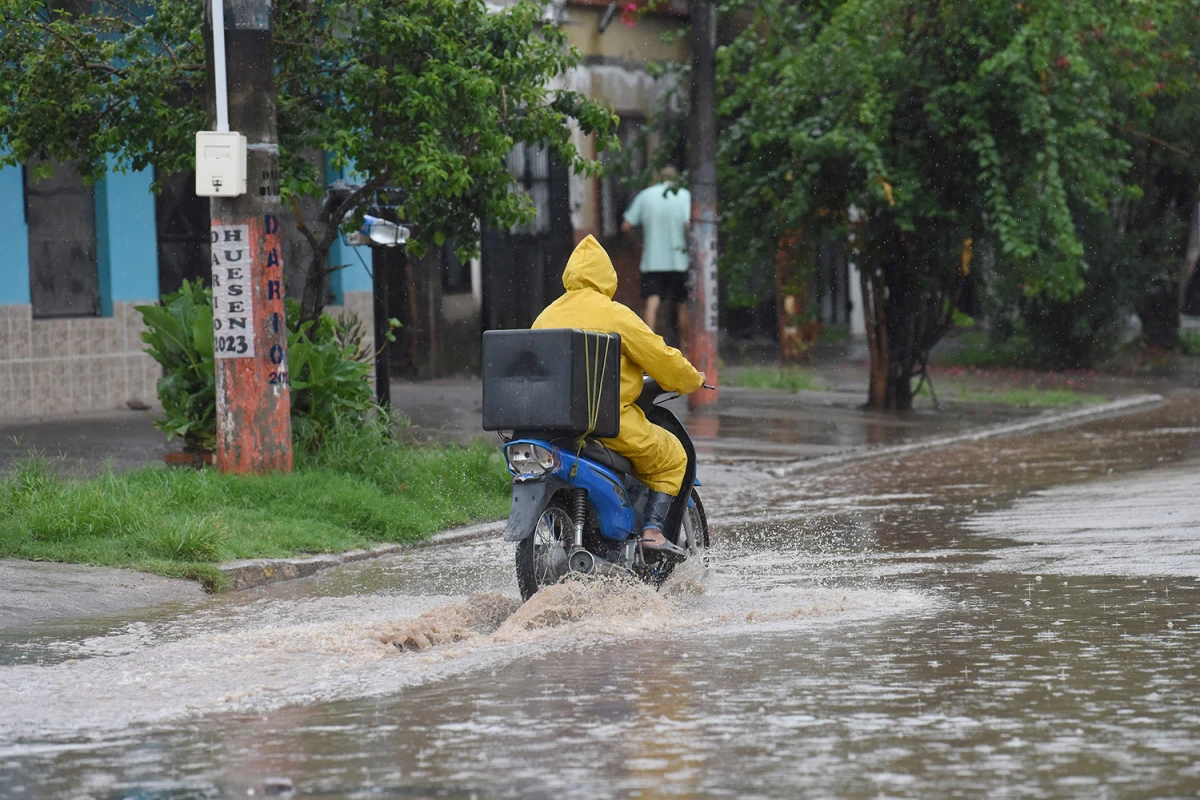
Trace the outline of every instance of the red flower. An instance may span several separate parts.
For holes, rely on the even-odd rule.
[[[638,14],[638,7],[634,2],[628,2],[624,7],[621,16],[621,21],[626,25],[631,28],[635,27]]]
[[[1064,68],[1068,68],[1070,65],[1070,61],[1068,57],[1064,56],[1059,58],[1055,63],[1057,67]]]

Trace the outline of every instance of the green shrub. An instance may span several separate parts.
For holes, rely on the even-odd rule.
[[[1007,335],[989,335],[981,331],[973,330],[957,336],[934,356],[933,361],[939,367],[965,367],[972,366],[984,368],[1007,367],[1033,367],[1038,365],[1034,346],[1019,320],[1018,324],[1009,328]]]
[[[289,300],[286,304],[288,331],[287,357],[292,402],[291,411],[294,436],[298,444],[308,451],[318,446],[330,429],[343,420],[364,421],[377,410],[368,376],[371,370],[370,352],[362,347],[363,335],[343,317],[340,321],[324,313],[316,322],[299,323],[299,305]]]
[[[147,328],[142,337],[148,352],[165,370],[157,385],[157,391],[166,419],[153,423],[171,437],[180,436],[187,448],[212,449],[215,443],[216,428],[215,411],[215,382],[213,341],[212,293],[198,281],[185,281],[179,290],[162,298],[161,305],[135,307],[142,315]]]
[[[1200,330],[1185,330],[1180,330],[1179,337],[1179,343],[1180,349],[1185,355],[1196,357],[1200,357]]]
[[[318,446],[328,431],[342,419],[362,423],[378,415],[368,378],[374,353],[364,346],[364,328],[351,314],[336,319],[325,313],[315,322],[299,323],[299,305],[290,300],[286,304],[288,362],[292,425],[297,446],[310,450]],[[170,437],[180,436],[188,448],[213,449],[216,436],[215,399],[215,363],[213,354],[212,293],[199,282],[186,281],[178,291],[163,297],[160,305],[137,307],[148,327],[143,336],[149,354],[165,368],[156,388],[166,417],[155,424]]]
[[[1056,299],[1045,293],[1030,296],[1023,284],[1000,280],[993,282],[985,295],[986,314],[993,324],[992,342],[1016,360],[1011,365],[1047,369],[1091,368],[1113,357],[1122,346],[1130,317],[1145,294],[1148,275],[1145,257],[1127,237],[1123,237],[1104,215],[1082,214],[1077,220],[1079,237],[1084,246],[1087,265],[1080,291],[1067,300]]]

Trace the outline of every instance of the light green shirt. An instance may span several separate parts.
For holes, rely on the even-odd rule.
[[[691,208],[690,192],[685,188],[672,193],[669,183],[663,182],[650,187],[639,192],[624,215],[624,220],[631,224],[642,228],[643,248],[640,266],[641,272],[683,272],[688,270],[687,231]]]

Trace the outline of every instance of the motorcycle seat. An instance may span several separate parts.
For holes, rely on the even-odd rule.
[[[581,456],[605,465],[620,474],[636,474],[632,463],[625,457],[615,452],[594,440],[588,439],[580,452]]]

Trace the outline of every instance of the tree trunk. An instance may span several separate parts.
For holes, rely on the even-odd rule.
[[[1164,284],[1157,286],[1144,297],[1138,309],[1138,315],[1141,320],[1146,341],[1149,347],[1162,351],[1173,351],[1176,347],[1179,335],[1180,319],[1180,312],[1177,286]]]
[[[887,393],[885,407],[896,410],[907,410],[911,408],[913,399],[912,380],[918,345],[917,330],[923,326],[921,317],[923,310],[919,285],[902,256],[889,265],[885,305],[888,325],[889,365]],[[884,275],[880,275],[880,282],[884,282]]]
[[[914,398],[912,380],[922,374],[929,350],[938,339],[944,327],[939,315],[947,297],[943,292],[928,293],[922,290],[915,274],[904,272],[904,261],[890,263],[888,270],[882,270],[870,277],[860,272],[870,363],[870,382],[868,406],[876,409],[911,410]]]
[[[867,405],[871,408],[882,409],[887,408],[888,378],[890,371],[890,355],[887,343],[887,330],[885,304],[885,294],[882,275],[875,275],[873,280],[869,278],[866,270],[861,270],[859,274],[863,300],[863,309],[869,355],[869,373],[870,379]]]
[[[323,312],[327,290],[328,274],[328,260],[329,246],[321,247],[322,241],[312,248],[309,267],[305,277],[304,289],[302,293],[300,322],[316,321]]]

